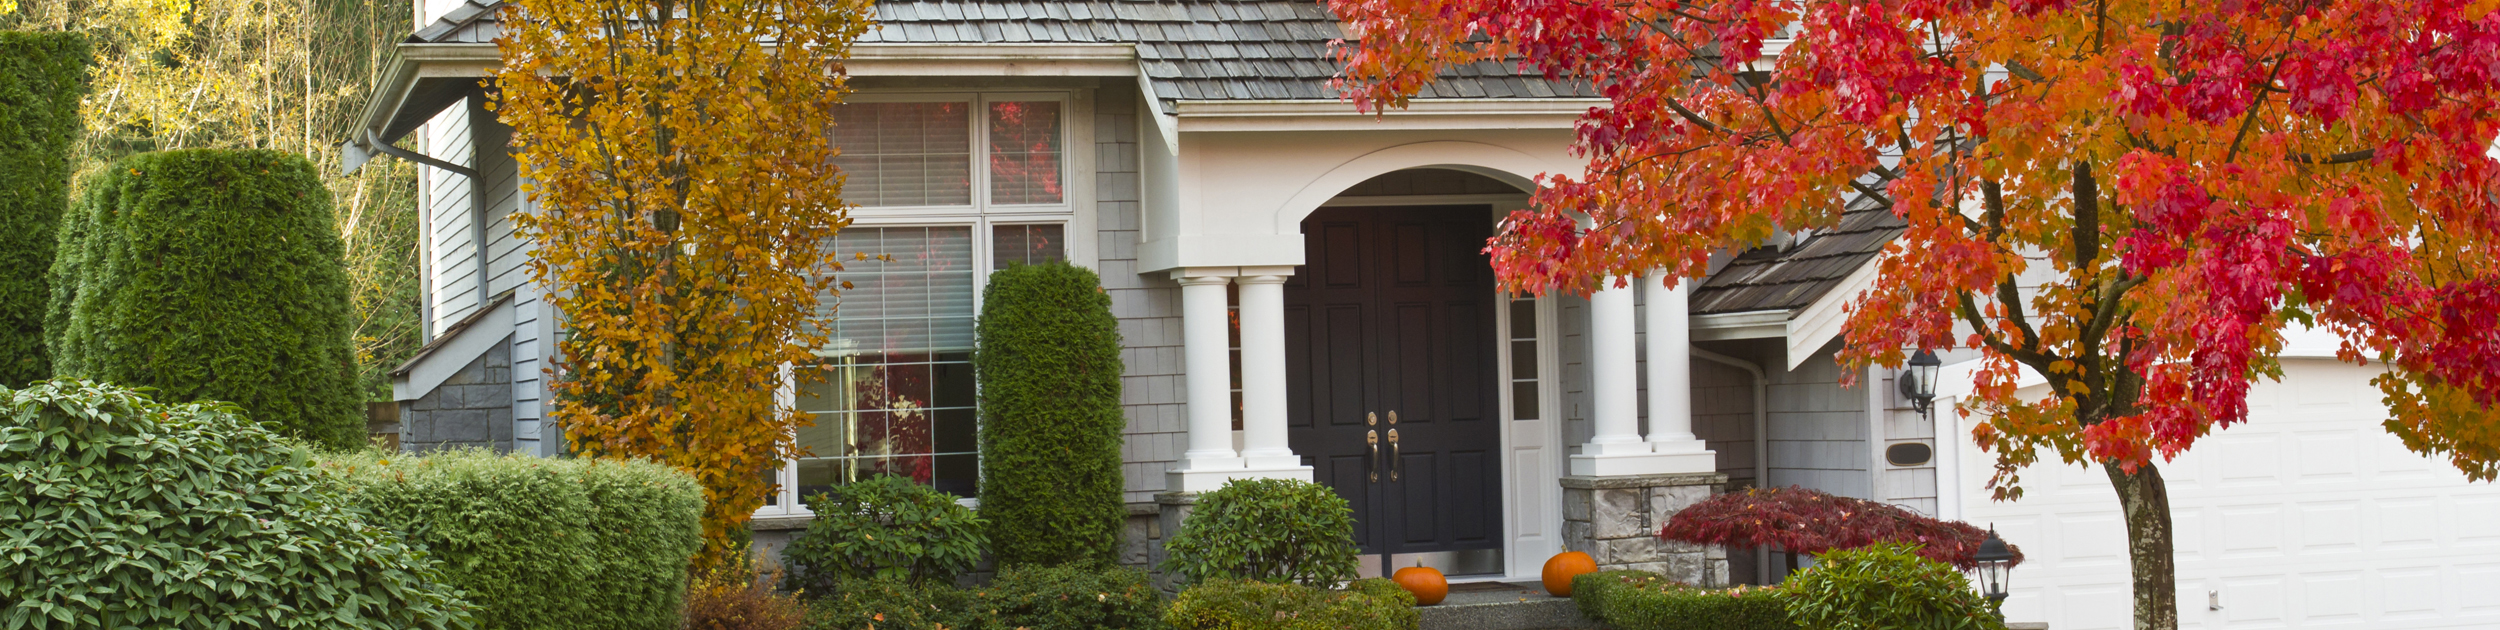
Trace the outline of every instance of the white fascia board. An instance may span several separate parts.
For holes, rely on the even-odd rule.
[[[856,44],[844,66],[849,76],[1072,77],[1123,77],[1141,74],[1134,44],[893,44]]]
[[[2336,360],[2342,340],[2330,330],[2293,324],[2284,330],[2285,343],[2283,348],[2275,357],[2283,359],[2323,359]],[[1984,359],[1973,359],[1939,367],[1937,394],[1938,399],[1968,397],[1974,391],[1973,376],[1983,364]],[[2017,363],[2017,390],[2047,383],[2044,377],[2030,367]]]
[[[1787,338],[1788,369],[1794,370],[1830,341],[1841,335],[1846,325],[1848,305],[1876,282],[1879,266],[1877,260],[1870,259],[1815,301],[1800,311],[1789,322]]]
[[[1690,321],[1691,339],[1695,341],[1713,341],[1785,337],[1788,333],[1790,314],[1786,309],[1729,313],[1719,313],[1691,316]]]
[[[1359,112],[1351,102],[1331,99],[1267,100],[1177,101],[1175,108],[1181,132],[1338,131],[1398,130],[1569,129],[1592,108],[1608,106],[1607,99],[1437,99],[1412,101],[1408,108],[1372,113]]]
[[[453,338],[426,356],[406,373],[393,379],[393,401],[414,400],[433,390],[515,331],[515,300],[497,300],[493,310],[472,324],[456,332]]]

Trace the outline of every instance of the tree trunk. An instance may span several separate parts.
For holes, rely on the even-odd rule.
[[[2137,467],[2136,473],[2125,473],[2118,466],[2103,465],[2117,492],[2124,513],[2133,580],[2133,614],[2135,630],[2176,630],[2179,626],[2176,586],[2173,526],[2165,482],[2156,467],[2149,462]]]

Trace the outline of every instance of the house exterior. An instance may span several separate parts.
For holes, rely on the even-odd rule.
[[[1775,582],[1768,553],[1668,545],[1652,536],[1674,510],[1730,487],[1796,485],[1900,504],[1927,514],[1997,525],[2032,558],[2016,575],[2011,617],[2078,629],[2124,624],[2127,575],[2114,501],[2098,473],[2043,475],[2022,503],[1988,501],[1988,462],[1955,414],[1918,415],[1878,369],[1846,388],[1835,353],[1846,303],[1874,278],[1873,260],[1901,228],[1889,212],[1851,205],[1839,225],[1722,256],[1709,275],[1668,288],[1654,275],[1587,297],[1501,294],[1479,249],[1503,213],[1525,207],[1535,175],[1580,172],[1568,149],[1578,115],[1605,102],[1586,87],[1487,64],[1454,70],[1406,111],[1360,115],[1327,88],[1336,22],[1312,2],[1126,0],[1082,2],[893,1],[876,4],[878,24],[847,64],[856,90],[836,129],[857,221],[829,246],[895,258],[854,266],[822,364],[823,383],[789,387],[819,424],[798,436],[814,455],[789,463],[755,527],[768,545],[805,521],[801,493],[875,472],[897,472],[978,500],[970,348],[983,274],[1010,262],[1061,259],[1099,271],[1123,336],[1126,495],[1132,513],[1125,563],[1150,564],[1197,494],[1239,477],[1287,477],[1329,484],[1355,507],[1367,574],[1420,562],[1464,579],[1527,578],[1563,549],[1710,584]],[[2350,624],[2371,627],[2500,626],[2500,492],[2387,443],[2360,369],[2298,346],[2277,404],[2172,467],[2183,541],[2182,604],[2205,626]],[[535,210],[519,189],[506,128],[481,107],[479,81],[497,66],[495,0],[418,0],[420,20],[351,153],[388,153],[387,143],[414,136],[421,168],[428,345],[394,375],[405,449],[471,445],[554,457],[563,437],[545,418],[548,356],[560,322],[522,270],[531,246],[513,236],[509,215]],[[2366,442],[2367,454],[2323,452]]]

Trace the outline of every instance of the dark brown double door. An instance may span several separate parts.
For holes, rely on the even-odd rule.
[[[1415,561],[1464,570],[1498,564],[1502,535],[1494,283],[1483,247],[1492,227],[1489,209],[1483,206],[1321,208],[1302,223],[1307,264],[1286,284],[1290,446],[1313,466],[1317,479],[1348,500],[1354,510],[1357,542],[1365,552],[1400,567]]]

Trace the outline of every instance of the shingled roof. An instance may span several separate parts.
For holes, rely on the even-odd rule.
[[[1690,297],[1691,312],[1696,315],[1780,310],[1793,311],[1811,305],[1879,255],[1884,246],[1902,233],[1907,224],[1870,199],[1862,197],[1849,201],[1837,226],[1827,231],[1818,231],[1786,249],[1763,247],[1745,251],[1694,290]]]
[[[1339,98],[1326,84],[1339,71],[1328,42],[1343,37],[1338,22],[1318,2],[1253,0],[1109,0],[1042,2],[962,0],[891,0],[875,3],[877,27],[861,43],[999,44],[1004,43],[1133,43],[1151,87],[1166,107],[1179,100],[1314,100]],[[1482,62],[1448,70],[1443,80],[1425,88],[1418,98],[1593,98],[1599,95],[1583,81],[1550,81],[1507,64]],[[411,37],[411,43],[480,43],[493,41],[501,32],[493,17],[504,0],[470,0]]]

